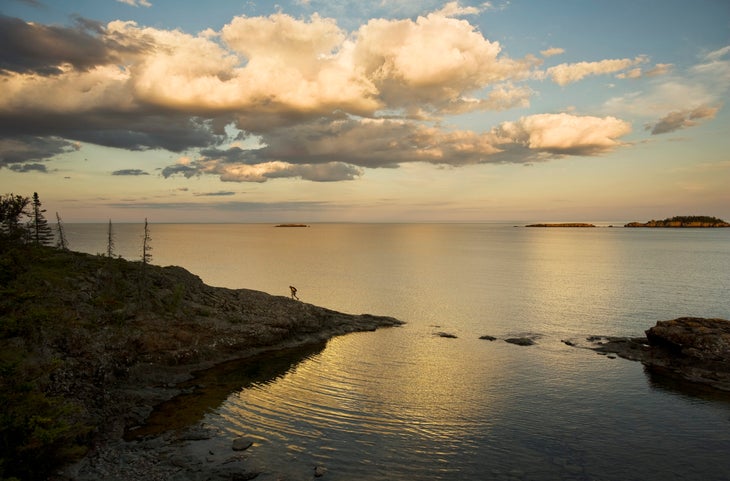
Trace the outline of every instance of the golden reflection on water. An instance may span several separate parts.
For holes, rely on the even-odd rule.
[[[355,439],[391,435],[407,439],[413,448],[435,442],[446,448],[476,428],[483,433],[490,419],[497,419],[505,400],[499,396],[500,391],[488,386],[505,382],[505,374],[498,359],[486,362],[479,351],[473,356],[460,345],[449,340],[431,336],[402,336],[399,328],[376,333],[354,334],[332,340],[325,351],[297,366],[291,378],[286,377],[273,384],[243,391],[229,399],[223,416],[243,430],[260,424],[257,429],[288,442],[297,437],[319,439],[332,430],[354,434]],[[464,363],[471,365],[471,369],[464,369]],[[489,342],[476,340],[475,344]]]

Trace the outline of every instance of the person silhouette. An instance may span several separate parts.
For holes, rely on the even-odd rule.
[[[299,299],[296,294],[297,294],[297,290],[296,287],[292,286],[288,286],[290,287],[291,294],[291,298],[294,299],[299,300]]]

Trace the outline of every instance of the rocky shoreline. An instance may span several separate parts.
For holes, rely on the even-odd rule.
[[[646,337],[621,337],[591,336],[585,339],[588,344],[574,340],[562,341],[571,346],[587,348],[602,354],[614,355],[630,360],[639,361],[651,371],[667,376],[725,391],[730,391],[730,320],[684,317],[677,319],[657,322],[655,326],[645,331]]]
[[[302,346],[321,345],[334,336],[401,325],[402,321],[384,316],[346,314],[285,297],[247,289],[231,289],[208,286],[201,279],[180,267],[165,267],[48,248],[18,245],[3,251],[3,264],[10,267],[1,278],[4,293],[0,301],[0,364],[3,368],[2,389],[7,411],[5,432],[19,432],[14,441],[17,454],[3,453],[3,457],[22,478],[46,479],[38,473],[57,463],[76,463],[54,471],[53,480],[250,479],[227,458],[220,461],[218,470],[207,462],[206,474],[194,477],[197,467],[182,461],[186,448],[178,444],[195,435],[186,430],[129,442],[123,440],[125,431],[143,424],[155,407],[187,390],[181,383],[192,378],[194,373],[237,359],[244,364],[260,362],[254,356]],[[54,437],[31,453],[24,447],[38,443],[33,427],[23,421],[31,416],[48,420],[46,430]],[[11,386],[25,386],[21,392]]]

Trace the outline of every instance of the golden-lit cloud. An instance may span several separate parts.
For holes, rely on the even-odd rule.
[[[540,54],[545,57],[550,57],[563,54],[565,51],[563,48],[553,47],[540,51]]]
[[[612,151],[621,145],[619,138],[631,132],[631,126],[628,122],[612,117],[579,116],[563,113],[559,114],[540,114],[524,117],[515,122],[505,122],[493,131],[499,143],[504,145],[515,144],[523,146],[533,151],[543,152],[560,155],[596,155]]]
[[[527,107],[535,92],[523,82],[543,75],[564,86],[592,75],[619,73],[622,77],[640,78],[642,57],[561,64],[540,72],[542,60],[530,55],[515,60],[504,53],[500,43],[488,39],[464,17],[489,7],[463,7],[451,1],[437,11],[411,19],[375,18],[348,33],[332,19],[314,15],[297,18],[280,12],[267,16],[237,16],[218,31],[206,30],[198,34],[141,26],[131,21],[113,21],[105,25],[83,22],[73,27],[46,27],[3,17],[0,25],[31,41],[22,47],[0,49],[4,95],[0,99],[0,126],[6,134],[2,144],[15,153],[5,165],[44,161],[82,142],[131,150],[162,149],[186,154],[184,158],[162,170],[163,177],[214,175],[224,181],[261,182],[286,176],[319,181],[353,180],[362,176],[367,168],[395,167],[412,162],[455,166],[494,162],[526,163],[546,156],[599,155],[622,146],[620,139],[631,131],[630,124],[617,118],[556,114],[536,114],[476,131],[450,127],[442,121],[447,116],[479,111],[500,111]],[[701,112],[679,112],[656,123],[655,130],[685,127],[711,115]],[[244,148],[235,141],[251,135],[261,138],[260,147]],[[540,52],[544,58],[562,54],[565,50],[553,47]],[[657,64],[650,75],[666,72],[671,64]],[[136,175],[138,170],[120,169],[118,175]],[[41,47],[50,41],[58,46],[46,52]],[[231,139],[230,126],[238,130],[240,139]],[[710,57],[717,64],[725,53],[719,52]]]
[[[481,8],[473,6],[461,6],[458,1],[452,1],[445,4],[440,10],[434,13],[447,17],[464,16],[471,15],[475,15],[480,13],[484,7]]]
[[[489,163],[522,163],[543,159],[547,156],[581,155],[599,155],[621,147],[620,138],[632,130],[628,123],[612,117],[603,118],[562,114],[545,114],[525,117],[515,122],[506,122],[489,132],[479,133],[468,130],[445,130],[410,120],[380,119],[344,119],[333,122],[317,121],[271,131],[261,136],[266,147],[246,149],[236,146],[225,149],[214,148],[201,150],[201,157],[193,161],[186,159],[164,169],[162,173],[165,177],[180,175],[186,176],[215,175],[224,181],[247,182],[264,182],[272,178],[293,177],[317,181],[355,180],[364,174],[363,168],[394,167],[416,162],[455,166]]]
[[[609,59],[593,62],[564,63],[547,69],[546,75],[559,85],[564,86],[571,83],[579,81],[590,75],[599,75],[619,72],[628,69],[647,60],[641,56],[634,59]]]
[[[659,76],[668,74],[671,70],[673,66],[672,64],[664,63],[659,63],[652,68],[644,72],[644,76],[650,77]]]

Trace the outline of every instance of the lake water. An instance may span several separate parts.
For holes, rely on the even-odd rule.
[[[231,439],[242,435],[257,440],[248,460],[285,479],[310,479],[314,465],[325,465],[327,480],[449,480],[460,479],[691,480],[730,479],[730,398],[679,385],[646,373],[641,364],[567,346],[561,341],[595,335],[636,336],[659,321],[684,316],[730,318],[730,229],[522,228],[507,224],[315,224],[307,228],[276,228],[267,224],[151,224],[154,264],[183,266],[213,286],[242,287],[289,296],[289,285],[297,286],[301,300],[341,311],[390,315],[407,322],[406,326],[334,338],[321,348],[310,350],[274,375],[233,390],[220,405],[210,407],[204,421],[220,429],[219,446],[230,446]],[[65,228],[71,249],[92,253],[106,252],[107,225],[69,224]],[[128,259],[141,258],[142,225],[120,224],[113,226],[117,253]],[[537,345],[524,347],[503,342],[504,337],[535,336]],[[498,337],[497,341],[479,340],[483,334]],[[453,333],[454,339],[439,337],[436,332]]]

